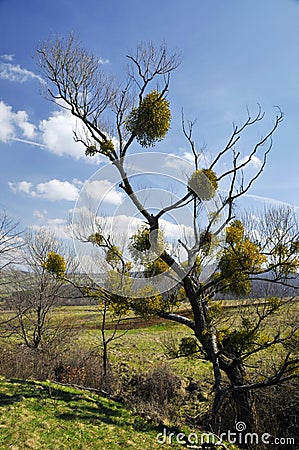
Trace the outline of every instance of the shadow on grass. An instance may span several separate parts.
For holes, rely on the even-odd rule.
[[[11,379],[4,382],[7,387],[0,395],[0,406],[9,406],[27,399],[36,399],[36,411],[40,408],[47,408],[51,407],[51,411],[56,418],[65,421],[73,421],[90,423],[99,425],[103,423],[122,427],[127,426],[131,426],[135,431],[146,432],[154,430],[159,431],[160,428],[143,420],[140,416],[135,416],[121,404],[84,391],[80,391],[70,388],[57,387],[57,385],[46,384],[33,381],[25,381],[18,379]],[[6,392],[12,393],[10,395]]]
[[[0,406],[8,406],[13,404],[16,402],[20,401],[22,398],[22,396],[18,395],[9,395],[2,393],[0,393]]]

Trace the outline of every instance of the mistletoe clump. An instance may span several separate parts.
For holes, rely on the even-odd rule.
[[[244,227],[241,221],[239,220],[235,220],[226,230],[226,241],[227,243],[232,245],[239,242],[243,239],[244,233]]]
[[[95,145],[91,145],[87,147],[86,147],[85,151],[85,155],[87,156],[91,156],[91,157],[95,155],[96,153],[100,153],[99,152],[96,146]]]
[[[108,156],[114,149],[114,145],[112,141],[111,140],[107,140],[105,141],[101,141],[100,145],[101,153]]]
[[[66,263],[63,257],[57,253],[55,252],[49,252],[46,260],[43,264],[43,266],[45,270],[58,278],[63,278],[65,274],[66,270]]]
[[[142,226],[140,230],[139,228],[136,233],[130,237],[130,241],[129,248],[131,255],[135,261],[141,261],[144,263],[151,261],[155,255],[160,255],[163,253],[165,246],[164,236],[162,230],[156,230],[150,231],[150,228],[146,226]]]
[[[138,108],[134,108],[129,115],[127,119],[126,126],[127,130],[135,136],[139,144],[143,147],[147,147],[154,146],[157,141],[161,141],[166,135],[170,127],[171,115],[169,107],[169,103],[157,90],[153,90],[142,100]]]
[[[152,317],[156,315],[161,311],[162,311],[164,306],[163,301],[161,294],[156,291],[153,287],[149,285],[145,285],[137,291],[136,298],[132,299],[132,309],[135,313],[135,314],[139,315],[143,318],[147,318]]]
[[[122,257],[122,254],[120,250],[116,245],[112,245],[108,250],[106,254],[106,258],[105,258],[107,263],[114,267],[119,263]]]
[[[217,177],[214,171],[210,169],[201,169],[199,170],[195,170],[192,174],[188,182],[188,186],[195,196],[202,200],[210,200],[213,198],[218,187]]]
[[[147,263],[146,267],[145,276],[149,278],[155,276],[159,275],[168,271],[169,269],[169,265],[163,261],[164,260],[160,257],[159,257],[154,260]]]
[[[102,246],[104,243],[104,237],[98,232],[95,233],[89,236],[88,241],[95,245]]]
[[[266,261],[266,257],[261,252],[257,244],[244,237],[244,226],[238,219],[226,228],[226,241],[228,245],[223,251],[222,255],[219,261],[219,268],[221,272],[220,279],[221,277],[224,290],[228,290],[238,295],[242,295],[249,294],[251,290],[251,285],[250,274],[261,271],[263,265]]]
[[[147,251],[151,248],[150,235],[150,229],[144,226],[141,229],[137,230],[136,234],[130,237],[131,244],[130,247],[132,252],[134,253],[134,250],[138,252],[143,252]]]
[[[88,156],[93,156],[97,153],[102,154],[106,156],[109,156],[110,154],[114,149],[114,145],[112,141],[108,139],[100,142],[100,149],[98,149],[96,145],[91,145],[87,147],[86,146],[85,155]]]

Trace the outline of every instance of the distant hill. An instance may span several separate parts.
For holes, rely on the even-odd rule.
[[[264,276],[264,281],[252,281],[252,292],[243,298],[261,298],[274,296],[283,297],[287,297],[293,295],[297,295],[297,290],[299,287],[299,275],[292,281],[294,289],[270,281],[271,275]],[[84,297],[78,288],[70,284],[65,284],[62,288],[56,304],[59,306],[79,306],[97,304],[95,299]],[[0,303],[13,296],[16,289],[14,282],[14,278],[10,274],[6,274],[4,270],[0,274]],[[25,287],[28,283],[28,289],[32,289],[32,275],[24,271],[17,271],[15,277],[23,282]],[[76,279],[80,281],[80,285],[89,284],[92,278],[87,274],[77,274]],[[203,281],[211,274],[214,272],[215,268],[212,265],[204,269]],[[230,293],[219,293],[215,299],[232,299],[233,295]],[[137,273],[133,275],[137,278],[141,275]]]

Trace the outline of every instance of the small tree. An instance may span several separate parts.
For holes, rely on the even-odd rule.
[[[127,295],[127,283],[118,285],[118,299],[132,297],[131,308],[148,316],[155,315],[186,325],[198,341],[207,360],[211,362],[214,376],[214,399],[212,411],[212,427],[217,431],[224,399],[231,395],[236,408],[236,420],[246,422],[248,432],[253,426],[252,390],[295,378],[299,360],[296,353],[297,331],[296,326],[265,336],[261,333],[264,323],[284,304],[276,299],[271,299],[251,317],[240,317],[239,323],[225,330],[216,319],[218,307],[215,311],[214,297],[220,292],[233,292],[238,295],[245,295],[250,292],[253,280],[268,281],[290,285],[289,278],[297,274],[298,236],[297,224],[293,222],[292,233],[280,234],[280,219],[275,220],[272,230],[265,228],[262,240],[253,238],[234,212],[237,200],[246,194],[264,170],[272,144],[272,137],[284,116],[279,109],[271,127],[251,146],[245,160],[238,149],[242,137],[265,118],[260,106],[255,116],[248,115],[241,125],[235,125],[226,145],[203,168],[193,138],[194,122],[186,122],[182,116],[182,129],[194,161],[194,172],[185,180],[186,190],[182,197],[163,207],[157,198],[155,213],[148,209],[138,194],[134,182],[126,170],[126,159],[134,141],[144,148],[155,145],[165,138],[170,125],[171,115],[167,96],[171,74],[179,65],[180,59],[177,54],[169,54],[165,45],[156,48],[152,43],[139,45],[135,54],[128,56],[129,62],[128,80],[123,86],[116,88],[111,78],[106,76],[96,57],[87,52],[72,35],[65,39],[57,39],[41,44],[37,50],[38,61],[49,84],[48,93],[53,101],[61,104],[82,122],[87,132],[83,135],[75,134],[75,139],[85,144],[87,156],[101,155],[106,157],[118,171],[121,179],[120,187],[129,198],[145,222],[145,227],[132,237],[131,246],[140,253],[152,251],[157,256],[150,261],[146,258],[139,258],[140,267],[149,281],[142,291]],[[169,212],[192,204],[193,212],[193,234],[191,239],[181,239],[178,243],[187,255],[183,261],[165,244],[163,250],[158,252],[162,218]],[[247,378],[246,362],[251,356],[275,346],[283,350],[283,358],[265,378],[252,381]],[[165,279],[177,279],[176,289],[156,290],[151,284],[151,276],[156,272],[165,273]],[[203,281],[201,275],[208,255],[214,253],[214,271]],[[203,204],[217,197],[214,210],[203,227]],[[189,314],[185,316],[175,312],[179,292],[188,304]],[[258,154],[262,162],[255,171],[245,171]],[[291,217],[282,214],[288,225]],[[111,250],[100,244],[105,252]],[[114,288],[110,298],[115,296]]]
[[[106,238],[103,234],[96,232],[88,237],[88,241],[100,249],[105,249],[106,255],[105,260],[110,270],[107,279],[107,283],[104,289],[97,286],[91,286],[89,289],[83,288],[83,292],[92,298],[96,298],[99,306],[99,311],[101,318],[100,323],[103,367],[102,376],[105,387],[109,389],[109,369],[110,363],[108,350],[110,343],[122,337],[127,331],[119,331],[120,322],[123,317],[130,309],[129,293],[130,289],[130,283],[126,285],[126,276],[130,270],[130,265],[126,264],[123,258],[121,250],[115,245],[111,243],[110,237]],[[124,295],[126,290],[128,295],[119,296],[110,294],[111,290],[115,291],[115,289],[119,289]],[[107,323],[110,317],[111,320],[110,324],[112,329],[110,334],[107,334]]]
[[[23,261],[27,271],[13,271],[14,283],[14,290],[7,302],[10,309],[15,315],[15,319],[9,323],[7,331],[16,335],[21,339],[21,342],[31,349],[36,351],[45,347],[54,341],[58,343],[63,334],[70,331],[61,323],[53,323],[51,318],[54,307],[57,306],[61,297],[66,295],[65,285],[62,278],[67,270],[66,264],[64,258],[59,254],[64,252],[62,247],[52,233],[44,229],[39,231],[27,234],[25,239],[26,245],[23,249]]]

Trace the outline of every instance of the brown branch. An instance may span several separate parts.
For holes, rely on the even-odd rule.
[[[248,127],[260,121],[264,118],[264,114],[261,110],[261,107],[258,103],[258,111],[255,117],[251,118],[251,117],[248,113],[248,118],[239,129],[238,126],[234,126],[234,129],[232,134],[227,144],[223,150],[218,153],[218,154],[212,163],[209,168],[211,169],[215,166],[222,156],[226,153],[232,148],[234,147],[234,146],[240,138],[240,134]]]
[[[164,312],[160,312],[159,315],[161,318],[177,322],[186,326],[194,331],[195,331],[195,324],[193,320],[189,319],[188,318],[177,314]]]

